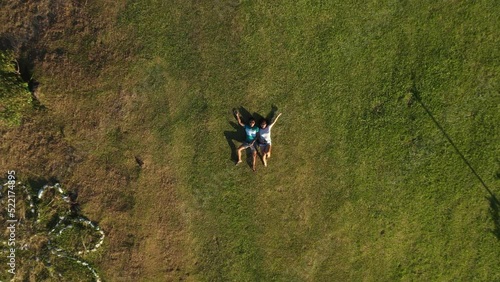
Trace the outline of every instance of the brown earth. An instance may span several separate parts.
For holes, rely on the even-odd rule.
[[[155,137],[142,125],[148,117],[141,113],[144,107],[139,98],[125,87],[128,83],[125,71],[112,63],[120,61],[122,66],[134,60],[134,51],[140,46],[126,39],[132,31],[117,24],[117,16],[126,1],[66,1],[58,0],[18,1],[8,0],[0,2],[0,33],[0,48],[14,50],[25,78],[36,78],[34,97],[42,106],[29,115],[19,128],[1,128],[0,171],[15,170],[20,179],[38,185],[47,182],[60,182],[64,188],[77,193],[83,214],[100,225],[107,235],[103,249],[93,262],[103,278],[110,281],[163,281],[182,280],[188,277],[193,265],[189,232],[189,214],[180,194],[175,174],[166,161],[162,163],[154,161],[156,154],[168,159],[168,152],[155,145]]]

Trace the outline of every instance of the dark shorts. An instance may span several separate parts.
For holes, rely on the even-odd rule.
[[[249,142],[245,142],[240,146],[243,147],[245,149],[250,148],[252,152],[256,151],[256,143],[255,141],[252,145],[251,141],[249,144]]]
[[[259,146],[262,153],[266,153],[268,152],[271,145],[272,144],[266,143],[259,143]]]
[[[269,146],[272,144],[270,143],[266,143],[268,142],[262,143],[258,142],[260,143],[258,143],[260,147],[264,147]]]

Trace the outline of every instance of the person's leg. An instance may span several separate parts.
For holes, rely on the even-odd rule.
[[[256,163],[257,151],[255,150],[253,150],[252,155],[253,153],[253,158],[252,169],[255,173],[256,170]]]
[[[259,147],[258,145],[260,152],[260,154],[259,154],[262,160],[264,163],[264,160],[263,159],[266,153],[265,149],[265,145],[263,144],[259,144]],[[259,153],[259,151],[257,152]]]
[[[262,156],[263,163],[266,168],[267,166],[267,153],[264,153]]]
[[[268,144],[266,149],[267,153],[265,154],[267,154],[267,158],[270,158],[271,156],[271,144]]]
[[[242,145],[237,149],[237,156],[238,158],[236,164],[238,164],[242,162],[241,157],[241,153],[244,149],[245,151],[245,147],[246,146]]]

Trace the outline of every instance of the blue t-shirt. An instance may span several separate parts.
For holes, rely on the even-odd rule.
[[[259,133],[259,128],[258,126],[250,127],[249,125],[245,125],[246,138],[246,142],[250,143],[251,142],[256,138],[258,131]]]

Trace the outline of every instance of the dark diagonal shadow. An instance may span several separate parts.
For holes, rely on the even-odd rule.
[[[482,185],[485,190],[489,193],[490,197],[488,197],[490,204],[490,212],[495,225],[493,232],[500,241],[500,229],[499,208],[500,204],[494,193],[491,190],[482,178],[476,171],[471,164],[463,154],[458,148],[450,137],[441,125],[435,118],[432,113],[423,101],[414,83],[411,92],[416,101],[419,103],[443,135],[452,146],[456,152],[474,175],[479,181]]]
[[[491,232],[496,236],[499,241],[500,239],[500,216],[498,200],[493,196],[489,196],[491,197],[487,197],[487,198],[490,203],[490,214],[494,222],[494,228]]]

